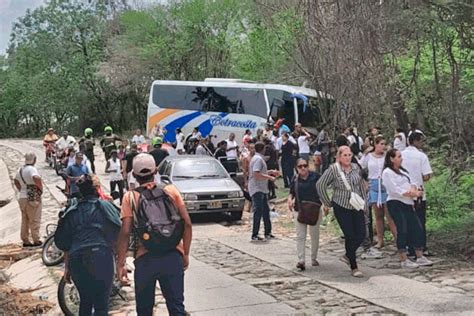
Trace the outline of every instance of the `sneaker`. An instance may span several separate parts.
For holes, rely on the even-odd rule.
[[[373,247],[371,247],[365,251],[361,256],[362,259],[379,259],[383,258],[383,254],[379,251]]]
[[[426,257],[434,256],[434,253],[428,250],[424,250],[426,251],[423,251],[423,256]]]
[[[417,265],[422,266],[432,266],[433,264],[433,262],[428,259],[424,256],[423,256],[419,258],[417,258],[416,263]]]
[[[319,262],[315,259],[313,259],[312,262],[312,266],[319,266]]]
[[[362,272],[360,270],[356,269],[354,269],[353,271],[352,269],[351,275],[354,277],[360,278],[364,276]]]
[[[296,266],[297,269],[301,271],[305,271],[305,263],[303,262],[298,262]]]
[[[267,239],[273,239],[276,237],[274,235],[270,234],[266,235],[265,234],[265,239],[269,240]]]
[[[401,268],[404,269],[412,269],[417,268],[420,266],[416,263],[411,261],[412,260],[407,259],[407,260],[401,262]]]
[[[349,266],[350,266],[350,262],[347,256],[345,255],[343,255],[339,260]]]
[[[258,236],[255,236],[251,238],[251,241],[263,241],[264,239],[262,237]]]

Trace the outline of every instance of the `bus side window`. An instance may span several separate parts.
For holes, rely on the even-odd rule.
[[[272,90],[268,89],[267,92],[268,99],[270,104],[276,99],[283,100],[284,104],[279,107],[273,107],[271,114],[272,119],[276,122],[279,118],[284,118],[285,120],[284,124],[288,126],[291,129],[293,129],[295,122],[295,116],[294,109],[293,98],[290,97],[290,93],[284,91],[278,90]]]

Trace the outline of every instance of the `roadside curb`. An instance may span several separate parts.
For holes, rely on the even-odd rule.
[[[12,184],[8,170],[6,165],[2,158],[1,160],[0,158],[0,200],[8,201],[12,201],[16,199],[15,192],[12,186]]]

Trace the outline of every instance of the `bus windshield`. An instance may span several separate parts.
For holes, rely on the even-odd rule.
[[[200,86],[167,85],[153,85],[152,100],[155,105],[161,108],[169,108],[187,110],[192,110],[206,112],[219,112],[255,115],[261,117],[266,117],[267,109],[263,89],[253,88],[220,87]]]

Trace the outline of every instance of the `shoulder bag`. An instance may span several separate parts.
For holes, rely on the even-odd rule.
[[[317,202],[300,200],[299,196],[298,187],[299,185],[298,180],[299,176],[297,175],[295,179],[295,195],[296,205],[298,212],[297,221],[300,223],[309,225],[313,226],[317,224],[320,214],[320,209],[322,204]]]
[[[23,182],[26,186],[27,196],[27,200],[30,201],[41,201],[41,199],[42,191],[35,185],[37,184],[27,184],[22,174],[23,168],[23,167],[19,170],[20,176]]]
[[[354,192],[353,192],[344,172],[343,171],[339,163],[335,163],[341,178],[347,190],[350,191],[350,200],[349,202],[354,209],[358,211],[365,209],[365,200],[358,194]]]

